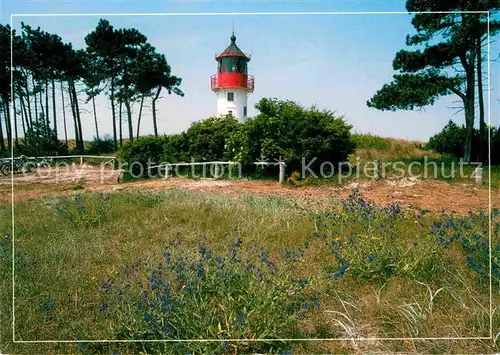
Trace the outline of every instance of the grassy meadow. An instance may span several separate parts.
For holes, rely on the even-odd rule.
[[[209,193],[196,193],[171,189],[160,192],[116,192],[108,194],[75,191],[74,196],[37,198],[16,203],[15,212],[15,338],[22,341],[106,339],[125,340],[164,339],[170,342],[96,343],[87,342],[32,344],[12,343],[11,312],[11,247],[10,204],[0,205],[0,305],[2,353],[99,353],[106,354],[149,353],[349,353],[361,351],[451,353],[490,353],[500,351],[500,341],[487,340],[362,340],[358,338],[379,338],[490,337],[488,239],[488,216],[483,212],[471,212],[464,216],[405,210],[394,204],[380,208],[356,193],[344,200],[332,199],[325,210],[310,209],[288,197],[260,197],[242,193],[231,197]],[[499,304],[500,269],[497,256],[500,251],[500,211],[495,210],[493,221],[493,304]],[[495,308],[493,316],[494,336],[500,329],[500,318]],[[181,342],[186,339],[233,339],[207,342]],[[304,341],[311,338],[344,339],[333,341]],[[261,341],[280,338],[285,341]]]

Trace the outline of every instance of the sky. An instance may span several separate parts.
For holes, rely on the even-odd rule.
[[[181,89],[186,93],[184,97],[164,94],[158,105],[158,127],[161,134],[178,133],[188,128],[191,123],[216,114],[216,95],[210,91],[210,76],[216,72],[215,54],[223,51],[229,44],[233,23],[238,46],[246,53],[251,54],[249,73],[255,77],[255,91],[249,98],[249,117],[259,114],[253,105],[263,97],[293,100],[305,106],[315,105],[320,109],[334,111],[352,125],[354,132],[425,141],[440,130],[451,119],[460,124],[464,122],[463,112],[457,112],[458,97],[451,95],[420,111],[381,111],[367,107],[366,103],[378,89],[391,80],[393,74],[392,63],[396,52],[405,47],[405,35],[413,33],[410,14],[381,14],[381,12],[405,11],[404,1],[377,0],[257,1],[216,0],[197,1],[139,0],[133,1],[59,0],[3,0],[1,9],[2,23],[10,23],[12,13],[12,27],[19,29],[22,22],[60,35],[64,41],[73,43],[75,48],[85,48],[84,36],[95,28],[100,18],[107,18],[115,28],[135,28],[147,36],[149,42],[165,55],[173,73],[182,78]],[[500,126],[500,60],[491,60],[491,124]],[[110,101],[102,94],[96,100],[100,134],[112,133]],[[91,105],[83,105],[83,136],[90,141],[95,134]],[[141,134],[152,134],[151,107],[147,103],[141,121]],[[495,41],[491,45],[491,59],[500,58],[500,45]],[[43,14],[76,14],[80,16],[40,16]],[[301,12],[301,15],[268,14],[278,12]],[[310,12],[342,12],[338,14],[316,15]],[[62,115],[60,101],[58,97],[58,116]],[[68,124],[68,134],[73,137],[73,129]],[[58,128],[62,133],[63,123],[59,119]],[[372,14],[355,14],[351,12],[376,12]],[[134,118],[136,122],[138,109],[136,104]],[[134,14],[130,16],[119,16],[115,14]],[[143,17],[139,14],[157,14]],[[70,108],[65,114],[70,117]]]

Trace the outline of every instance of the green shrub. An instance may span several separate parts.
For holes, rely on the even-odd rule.
[[[465,126],[458,126],[457,124],[450,120],[443,130],[432,137],[431,137],[427,146],[430,149],[439,153],[453,156],[457,158],[460,158],[464,156],[464,151],[466,136],[467,135]],[[474,132],[471,157],[476,157],[479,145],[479,134],[476,129]]]
[[[113,137],[107,134],[100,138],[95,137],[93,142],[91,142],[87,152],[90,154],[96,154],[109,153],[114,152],[114,142]]]
[[[162,161],[165,151],[165,147],[168,141],[168,137],[142,137],[136,140],[127,142],[118,153],[118,156],[123,160],[126,165],[126,170],[130,171],[135,176],[141,175],[142,176],[149,176],[148,171],[148,167],[159,165]],[[155,169],[151,169],[149,174],[155,175],[157,171]]]
[[[188,137],[187,139],[186,133],[182,132],[184,133],[170,135],[165,137],[165,145],[163,146],[164,150],[162,156],[162,162],[181,162],[190,161],[188,152],[189,148]]]
[[[263,98],[255,106],[261,112],[258,116],[245,122],[241,127],[231,138],[228,143],[228,154],[231,159],[242,162],[250,168],[252,163],[264,158],[271,162],[280,158],[285,159],[288,171],[301,170],[303,157],[307,164],[314,158],[318,158],[309,166],[313,169],[323,162],[328,161],[335,165],[346,160],[348,155],[354,150],[354,143],[351,138],[350,127],[341,117],[335,117],[331,111],[320,111],[313,107],[305,109],[294,102]]]
[[[286,160],[288,171],[301,170],[303,157],[307,163],[316,157],[314,163],[308,166],[314,169],[326,160],[336,166],[340,162],[344,162],[355,146],[350,133],[351,127],[340,117],[335,117],[331,111],[320,111],[313,107],[306,109],[290,101],[280,101],[276,99],[262,99],[256,106],[261,112],[258,116],[241,124],[233,117],[212,117],[205,120],[193,123],[187,131],[179,134],[162,137],[144,137],[128,143],[121,150],[119,156],[129,165],[135,162],[131,172],[136,176],[140,171],[140,164],[145,169],[149,161],[156,163],[189,161],[220,161],[234,160],[243,163],[246,173],[256,173],[253,163],[264,157],[271,162],[280,158]],[[264,168],[264,175],[271,173],[275,175],[277,167]],[[151,175],[156,173],[151,169]]]
[[[226,145],[228,140],[234,133],[238,131],[240,125],[236,119],[230,116],[224,117],[212,117],[192,124],[185,134],[187,141],[188,148],[187,152],[190,158],[196,161],[220,161],[227,158],[226,149]]]

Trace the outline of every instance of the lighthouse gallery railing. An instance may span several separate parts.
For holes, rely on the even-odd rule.
[[[219,84],[218,78],[218,74],[215,74],[211,76],[211,89],[214,90],[220,89],[221,87]],[[254,85],[255,81],[253,76],[252,75],[248,75],[247,80],[247,90],[251,93],[253,93],[254,89]]]

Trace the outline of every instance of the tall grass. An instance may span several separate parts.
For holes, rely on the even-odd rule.
[[[392,161],[406,159],[419,159],[425,156],[429,158],[441,158],[441,155],[425,148],[425,142],[391,138],[387,138],[369,134],[354,134],[353,139],[356,145],[356,151],[349,156],[349,160],[352,164],[363,163],[377,159],[383,161]]]
[[[1,257],[0,282],[1,351],[9,353],[177,353],[322,352],[333,353],[359,351],[474,352],[492,352],[500,350],[492,341],[465,341],[365,342],[360,337],[476,337],[489,335],[487,216],[481,212],[463,216],[408,212],[395,205],[381,208],[356,193],[344,201],[333,199],[329,207],[320,211],[310,210],[289,199],[241,194],[231,198],[210,193],[196,194],[174,189],[158,193],[121,192],[105,195],[85,192],[70,198],[52,197],[16,203],[15,279],[16,307],[16,340],[151,339],[170,340],[162,343],[99,344],[84,342],[73,344],[14,344],[10,341],[11,267],[10,207],[0,206]],[[222,341],[228,339],[314,338],[348,338],[338,342],[247,341]],[[500,214],[496,209],[493,227],[494,256],[499,252]],[[498,260],[493,261],[493,285],[498,288],[500,278]],[[175,342],[176,339],[221,339],[210,342]],[[499,302],[498,293],[494,292],[494,301]],[[500,326],[496,316],[494,326]]]

